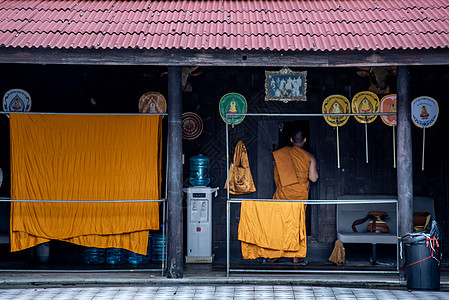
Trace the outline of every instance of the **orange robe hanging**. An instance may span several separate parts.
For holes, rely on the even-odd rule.
[[[16,200],[61,200],[80,201],[77,203],[45,202],[11,202],[11,251],[19,251],[53,239],[85,246],[105,248],[111,247],[122,248],[141,254],[146,254],[149,230],[159,230],[159,202],[101,203],[82,203],[91,200],[160,200],[161,172],[161,116],[68,115],[10,114],[11,140],[11,199]]]
[[[305,205],[301,202],[276,202],[242,201],[241,212],[238,234],[238,238],[241,242],[242,253],[243,259],[255,259],[259,257],[271,258],[286,257],[305,257],[307,249],[305,219]],[[273,152],[275,161],[274,174],[276,189],[273,199],[298,200],[307,200],[309,189],[308,171],[311,161],[307,153],[299,147],[285,147]]]

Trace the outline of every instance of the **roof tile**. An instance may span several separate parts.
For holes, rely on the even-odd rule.
[[[137,1],[102,0],[94,1],[72,0],[62,1],[40,0],[0,0],[0,47],[15,47],[119,49],[124,48],[149,49],[187,49],[270,50],[274,51],[289,50],[307,51],[411,49],[447,48],[449,44],[449,2],[436,0],[373,0],[327,0],[305,1],[296,0],[228,1],[190,1],[186,0],[162,1]]]

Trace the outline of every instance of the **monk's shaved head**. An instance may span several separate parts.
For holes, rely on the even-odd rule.
[[[303,142],[305,137],[306,137],[304,133],[301,129],[297,129],[293,131],[292,130],[291,138],[293,143],[299,143]]]

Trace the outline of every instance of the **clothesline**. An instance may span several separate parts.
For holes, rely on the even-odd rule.
[[[82,204],[91,203],[119,203],[140,202],[165,202],[166,200],[164,197],[163,199],[155,200],[151,200],[147,199],[145,200],[21,200],[13,199],[15,200],[9,199],[0,199],[0,202],[23,202],[44,203],[78,203]]]
[[[335,117],[342,116],[395,116],[398,114],[394,112],[389,112],[387,113],[310,113],[288,114],[283,114],[261,113],[226,113],[226,118],[229,114],[229,116],[258,116],[279,117],[318,117],[331,116]]]
[[[13,114],[30,114],[51,115],[114,115],[133,116],[133,115],[140,116],[146,116],[144,115],[152,116],[157,115],[168,116],[168,113],[80,113],[50,112],[16,112],[0,111],[0,114],[6,114],[4,115]]]
[[[278,202],[301,202],[305,204],[356,204],[379,203],[398,203],[397,199],[375,199],[371,200],[367,199],[363,199],[357,200],[358,199],[338,200],[331,200],[327,199],[323,200],[316,199],[302,200],[298,200],[276,199],[268,199],[236,198],[230,198],[229,201],[231,203],[240,203],[243,201],[255,201]]]
[[[260,116],[283,117],[295,117],[299,116],[308,117],[315,117],[332,116],[336,117],[341,116],[395,116],[398,114],[394,112],[390,112],[388,113],[305,113],[293,114],[259,113],[226,113],[226,115],[239,116]],[[125,115],[129,116],[136,115],[142,116],[143,115],[157,115],[168,116],[168,113],[84,113],[62,112],[16,112],[0,111],[0,114],[33,114],[56,115]]]

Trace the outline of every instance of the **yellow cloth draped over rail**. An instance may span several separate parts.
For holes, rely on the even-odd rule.
[[[307,252],[305,217],[305,205],[301,202],[274,202],[242,201],[241,212],[238,234],[238,238],[241,242],[243,259],[255,259],[259,257],[273,258],[286,257],[305,257]],[[274,176],[276,191],[272,199],[299,200],[308,200],[308,171],[310,164],[310,158],[306,152],[298,147],[285,147],[272,153],[275,159]]]
[[[10,114],[11,151],[11,199],[16,200],[76,200],[81,202],[92,200],[160,200],[161,172],[161,116],[77,115]],[[149,230],[159,230],[159,202],[101,203],[51,203],[11,202],[11,251],[19,251],[50,240],[60,240],[85,246],[104,248],[110,247],[123,248],[141,254],[146,254]]]

